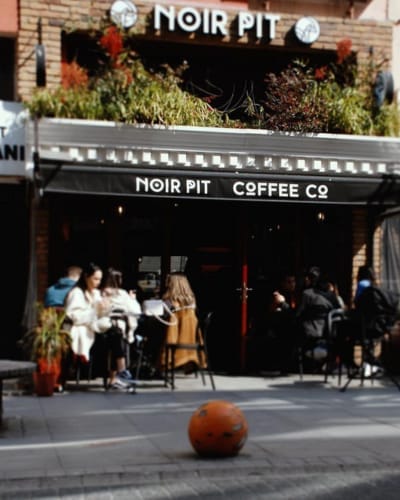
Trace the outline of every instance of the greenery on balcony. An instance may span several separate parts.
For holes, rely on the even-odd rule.
[[[378,107],[372,95],[375,77],[379,69],[372,61],[359,65],[351,48],[351,40],[343,40],[337,43],[337,62],[321,67],[311,67],[307,62],[298,60],[278,74],[267,74],[265,80],[265,97],[260,103],[248,98],[242,111],[240,119],[232,119],[228,112],[223,112],[212,107],[212,100],[202,99],[182,89],[184,66],[174,70],[165,65],[157,70],[146,69],[137,54],[124,47],[124,40],[117,28],[112,26],[107,28],[99,43],[106,56],[105,61],[99,61],[98,70],[91,75],[74,61],[62,63],[62,81],[59,87],[54,89],[39,88],[35,90],[30,100],[25,103],[31,114],[41,117],[56,117],[114,121],[132,124],[150,124],[253,128],[306,133],[334,133],[394,136],[400,136],[400,122],[397,104],[386,102]]]

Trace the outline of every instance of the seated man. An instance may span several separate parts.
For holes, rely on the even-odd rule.
[[[302,352],[304,351],[312,359],[323,362],[328,354],[325,339],[328,313],[333,309],[340,309],[340,304],[334,291],[331,290],[331,285],[328,279],[321,275],[318,268],[312,268],[305,276],[305,282],[310,285],[302,292],[300,304],[296,313],[296,317],[298,325],[299,345]]]
[[[71,266],[67,268],[66,275],[60,278],[56,283],[51,286],[47,288],[45,295],[44,302],[44,307],[63,307],[65,298],[71,288],[75,285],[79,278],[82,272],[82,268],[75,266]]]
[[[296,315],[302,333],[305,337],[314,338],[321,338],[324,336],[327,316],[330,310],[340,308],[340,304],[335,293],[331,289],[330,282],[317,271],[314,270],[309,273],[310,286],[303,291],[298,309]]]

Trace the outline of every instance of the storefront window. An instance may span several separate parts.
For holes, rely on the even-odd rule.
[[[160,294],[161,284],[161,256],[143,256],[139,258],[138,267],[137,289],[141,298],[158,296]],[[170,261],[170,272],[184,272],[188,258],[187,256],[171,256]]]

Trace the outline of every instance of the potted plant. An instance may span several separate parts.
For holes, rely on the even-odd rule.
[[[69,332],[65,327],[65,313],[63,309],[52,307],[46,308],[42,303],[38,303],[37,308],[37,323],[34,328],[26,333],[23,338],[23,346],[32,361],[37,362],[37,369],[34,375],[35,392],[40,396],[51,396],[57,383],[57,380],[61,373],[61,362],[64,356],[69,352],[71,344],[71,338]]]

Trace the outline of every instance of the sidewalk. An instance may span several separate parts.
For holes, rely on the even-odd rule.
[[[400,391],[389,381],[366,381],[363,388],[354,380],[344,394],[338,391],[336,378],[331,378],[327,384],[322,384],[323,376],[306,376],[302,382],[297,375],[286,377],[237,377],[216,375],[215,380],[217,390],[212,392],[208,379],[206,387],[202,385],[201,378],[177,376],[175,392],[163,387],[161,382],[144,382],[135,395],[118,392],[104,392],[99,379],[77,390],[72,381],[65,392],[46,399],[28,395],[14,395],[4,390],[4,425],[0,433],[0,495],[9,489],[21,491],[52,484],[73,486],[79,484],[145,483],[155,483],[168,479],[199,477],[238,477],[256,473],[285,474],[346,470],[361,471],[392,470],[400,467]],[[249,424],[249,436],[238,457],[223,459],[200,459],[193,450],[187,437],[187,428],[192,413],[203,403],[211,399],[229,400],[241,408]]]

